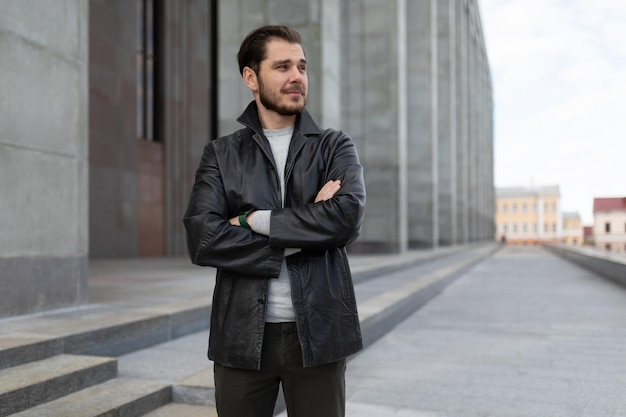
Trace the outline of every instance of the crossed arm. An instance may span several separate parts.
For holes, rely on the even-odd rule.
[[[340,188],[341,184],[341,180],[330,180],[321,188],[316,197],[314,201],[316,203],[321,201],[325,201],[333,197]],[[229,224],[236,226],[241,226],[238,216],[229,219]],[[246,220],[251,227],[252,225],[255,212],[251,212],[246,218]]]

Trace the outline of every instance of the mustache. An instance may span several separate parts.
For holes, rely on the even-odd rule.
[[[304,89],[300,86],[296,86],[298,87],[294,87],[282,90],[286,93],[295,93],[304,94]]]

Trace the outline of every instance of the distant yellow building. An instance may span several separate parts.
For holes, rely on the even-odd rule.
[[[563,233],[562,242],[567,245],[572,246],[582,246],[584,243],[584,229],[580,215],[576,212],[565,212],[562,214],[563,222]]]
[[[496,239],[506,242],[511,245],[535,245],[547,242],[562,242],[563,236],[563,220],[560,205],[561,196],[559,186],[540,186],[536,187],[505,187],[496,189]],[[579,245],[582,241],[582,226],[580,232]]]

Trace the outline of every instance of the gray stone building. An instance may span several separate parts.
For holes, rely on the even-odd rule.
[[[235,119],[252,97],[240,80],[235,58],[240,41],[251,29],[264,24],[290,24],[302,33],[309,62],[310,110],[320,125],[347,130],[356,142],[365,171],[368,198],[366,220],[360,240],[349,249],[356,251],[400,251],[489,240],[494,236],[492,84],[476,0],[237,0],[49,0],[2,0],[0,20],[0,161],[0,318],[76,306],[87,303],[88,259],[184,255],[186,250],[181,219],[205,141],[238,128]]]

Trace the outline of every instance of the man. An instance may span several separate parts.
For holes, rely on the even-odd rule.
[[[319,129],[305,108],[308,90],[307,63],[298,32],[286,26],[266,26],[253,31],[243,40],[238,55],[240,72],[254,99],[238,120],[245,128],[210,142],[205,147],[185,217],[189,254],[194,264],[217,267],[216,284],[213,299],[208,356],[214,363],[216,406],[220,417],[272,417],[280,382],[283,387],[288,414],[292,417],[345,416],[345,395],[344,380],[346,357],[360,350],[362,343],[354,292],[345,247],[357,238],[364,215],[365,191],[361,167],[353,141],[343,132]]]

